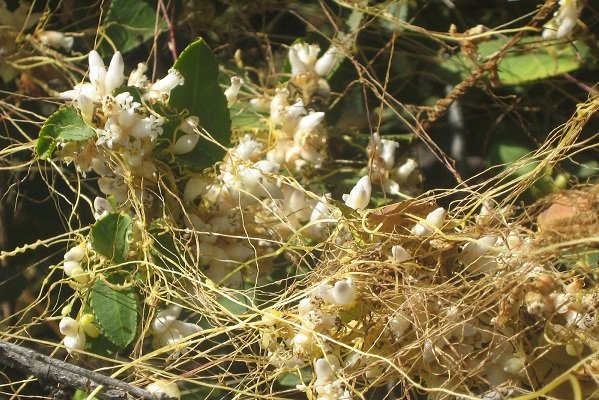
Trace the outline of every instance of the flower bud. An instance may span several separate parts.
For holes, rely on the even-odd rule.
[[[339,59],[338,55],[339,51],[336,47],[332,46],[316,61],[316,62],[314,67],[315,71],[319,76],[324,77],[328,75],[333,69],[336,65]]]
[[[321,358],[315,361],[314,367],[314,371],[316,375],[317,381],[323,382],[332,381],[334,377],[334,372],[331,366],[327,360],[323,358]]]
[[[51,31],[40,30],[36,34],[39,39],[44,45],[49,46],[54,48],[58,48],[62,47],[64,50],[69,51],[72,47],[74,43],[74,38],[66,36],[64,33],[56,31]]]
[[[411,254],[403,247],[400,245],[394,245],[391,249],[392,255],[395,262],[400,263],[408,260],[412,258]]]
[[[89,66],[89,79],[92,84],[96,89],[99,94],[102,95],[105,93],[104,85],[106,73],[106,69],[103,61],[98,52],[93,50],[88,54]]]
[[[66,275],[70,277],[72,276],[75,270],[80,269],[81,269],[80,263],[77,261],[65,261],[63,267],[63,269]]]
[[[433,211],[428,214],[425,220],[417,223],[412,229],[412,233],[418,236],[426,236],[432,234],[435,228],[441,228],[444,222],[446,212],[444,208],[440,207]]]
[[[344,195],[343,198],[345,202],[345,205],[356,210],[361,210],[365,209],[370,201],[371,191],[371,183],[368,174],[359,180],[351,191],[349,195]]]
[[[65,261],[81,261],[85,255],[85,250],[81,247],[77,246],[70,249],[65,253],[64,258]]]
[[[333,291],[333,295],[334,303],[339,306],[345,306],[349,305],[354,302],[357,296],[356,293],[355,286],[352,279],[350,278],[344,280],[338,281],[334,284]]]
[[[105,76],[105,93],[108,94],[112,93],[115,89],[121,86],[125,80],[124,69],[124,62],[121,53],[117,51],[112,58]]]
[[[199,140],[200,136],[195,133],[187,134],[182,136],[178,138],[176,142],[171,148],[172,153],[178,155],[185,154],[191,152],[195,147]]]
[[[237,99],[238,94],[242,85],[243,85],[243,80],[239,77],[235,76],[231,78],[231,86],[225,90],[224,94],[225,94],[228,104],[229,107],[235,103]]]

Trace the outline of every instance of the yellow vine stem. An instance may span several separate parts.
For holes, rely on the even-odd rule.
[[[599,351],[595,351],[574,365],[562,374],[557,377],[547,385],[536,391],[531,393],[513,398],[512,400],[531,400],[536,399],[546,394],[559,386],[566,381],[569,381],[572,388],[573,395],[572,400],[583,400],[582,390],[580,384],[572,372],[590,360],[596,357],[599,355]]]

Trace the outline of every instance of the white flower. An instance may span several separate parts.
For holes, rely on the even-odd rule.
[[[393,245],[391,249],[392,255],[395,262],[400,263],[401,263],[408,260],[412,258],[411,254],[403,247],[400,245]]]
[[[411,320],[407,317],[405,313],[401,311],[398,311],[389,322],[389,328],[394,335],[394,336],[398,338],[402,336],[411,328],[412,324]]]
[[[324,358],[320,358],[315,361],[314,366],[314,371],[316,375],[316,385],[321,384],[329,382],[333,380],[335,376],[334,372],[328,360]]]
[[[175,382],[168,382],[161,380],[157,380],[150,384],[146,387],[147,391],[156,396],[156,397],[165,396],[169,398],[174,398],[178,400],[182,397],[179,388]]]
[[[316,63],[318,54],[320,50],[319,46],[315,44],[311,45],[304,43],[297,43],[290,46],[288,57],[292,70],[291,72],[294,77],[299,75],[308,73],[314,70],[315,63]]]
[[[59,324],[59,329],[61,334],[65,335],[64,342],[65,347],[69,353],[69,354],[76,350],[76,351],[80,351],[84,349],[86,341],[85,333],[80,330],[80,326],[79,322],[70,317],[63,317]]]
[[[324,112],[313,112],[301,118],[298,123],[297,131],[311,131],[315,129],[323,121],[325,114]]]
[[[114,211],[114,209],[110,202],[104,198],[99,197],[95,197],[93,205],[94,205],[94,216],[97,221],[110,213]]]
[[[232,152],[233,155],[244,161],[255,161],[259,156],[261,151],[263,147],[262,143],[257,141],[250,135],[245,135],[243,138]]]
[[[334,303],[339,306],[347,306],[353,303],[357,296],[355,286],[352,279],[349,278],[344,280],[338,281],[334,284],[332,292]]]
[[[469,242],[465,244],[462,250],[458,257],[465,265],[469,265],[482,257],[489,252],[492,247],[498,241],[496,236],[488,235],[480,238],[473,242]]]
[[[60,48],[61,46],[64,50],[69,51],[72,47],[74,43],[74,38],[66,35],[63,32],[53,31],[40,30],[35,33],[38,38],[44,45],[55,48]]]
[[[144,87],[147,82],[147,77],[144,75],[147,70],[147,65],[144,63],[138,63],[137,68],[130,73],[127,83],[127,87],[128,86]]]
[[[389,170],[394,167],[395,161],[395,153],[397,148],[399,148],[399,143],[391,140],[384,139],[380,139],[377,145],[377,150],[378,156],[381,160],[385,169]]]
[[[239,77],[235,76],[231,78],[231,86],[225,90],[224,94],[225,94],[228,104],[229,107],[235,103],[241,87],[243,84],[243,80]]]
[[[132,137],[142,138],[149,137],[152,141],[162,134],[162,125],[164,121],[164,118],[151,115],[136,122],[129,132]]]
[[[135,167],[139,167],[142,163],[142,159],[144,155],[144,150],[142,144],[140,140],[131,140],[122,150],[123,157],[130,166]]]
[[[186,337],[201,331],[201,328],[195,324],[179,321],[178,318],[181,312],[181,307],[176,305],[172,305],[157,314],[152,323],[150,329],[153,335],[153,347],[156,349],[167,346],[179,344]]]
[[[416,170],[417,166],[417,162],[413,159],[412,158],[408,158],[405,162],[398,167],[396,171],[396,179],[401,182],[403,182],[407,180],[412,173],[412,172]]]
[[[555,13],[554,18],[549,21],[544,27],[542,34],[544,40],[562,39],[570,34],[577,25],[582,7],[578,5],[578,0],[559,0],[560,7],[559,10]]]
[[[445,208],[439,207],[427,215],[425,220],[419,222],[412,228],[411,232],[417,236],[427,236],[433,233],[435,228],[441,228],[444,222],[446,213]]]
[[[146,96],[147,98],[154,99],[162,99],[165,95],[167,96],[170,94],[171,90],[180,85],[184,84],[184,79],[181,73],[172,67],[168,72],[167,76],[157,81],[151,85]]]
[[[345,201],[345,205],[353,209],[358,210],[364,210],[368,205],[370,201],[371,191],[371,183],[368,174],[359,180],[351,191],[349,195],[343,195],[343,200]]]

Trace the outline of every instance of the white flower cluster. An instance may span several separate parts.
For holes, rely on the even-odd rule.
[[[86,342],[86,334],[93,338],[98,337],[99,333],[98,329],[94,324],[94,318],[92,314],[83,314],[79,320],[76,320],[70,317],[63,317],[59,324],[59,330],[64,336],[64,343],[65,347],[69,353],[76,351],[80,351],[84,349]]]
[[[542,34],[543,39],[548,40],[562,39],[568,36],[575,28],[578,22],[583,6],[578,0],[559,0],[560,7],[553,17],[544,27]]]
[[[174,352],[172,353],[172,357],[176,357],[182,350],[180,347],[185,338],[201,331],[201,329],[198,325],[181,321],[178,319],[182,311],[181,307],[177,305],[171,305],[166,309],[159,312],[155,317],[150,327],[150,331],[153,337],[152,345],[155,349],[159,349],[165,347],[175,346]]]
[[[120,52],[115,52],[107,69],[96,50],[89,53],[89,82],[76,85],[74,89],[60,94],[63,98],[73,100],[85,121],[96,131],[97,137],[86,142],[67,142],[62,144],[57,156],[67,162],[74,161],[78,169],[83,173],[92,170],[100,176],[98,183],[100,189],[106,196],[114,196],[118,204],[125,203],[130,195],[126,181],[131,179],[154,178],[156,170],[152,157],[152,152],[157,138],[162,132],[163,118],[153,114],[128,92],[112,94],[125,83],[124,62]],[[165,78],[143,88],[147,91],[147,98],[154,101],[164,101],[172,89],[183,82],[181,75],[172,69]],[[129,83],[142,84],[147,81],[143,76],[143,67],[133,72]],[[139,191],[134,195],[141,196]]]
[[[72,278],[81,284],[87,284],[90,279],[89,273],[82,268],[81,263],[85,256],[85,249],[80,246],[78,246],[70,249],[65,253],[64,258],[63,270],[67,276]]]
[[[383,188],[386,193],[392,195],[396,195],[403,191],[405,193],[413,193],[418,182],[419,177],[417,171],[418,164],[414,159],[409,158],[402,162],[398,162],[396,155],[396,151],[399,147],[399,143],[391,140],[380,138],[379,134],[375,132],[372,136],[367,150],[369,158],[373,160],[370,169],[374,182],[381,182]]]
[[[350,392],[346,389],[342,379],[336,378],[336,373],[342,373],[342,366],[340,360],[335,354],[339,354],[339,350],[336,345],[326,340],[327,336],[332,338],[342,311],[352,307],[357,300],[359,294],[352,278],[337,280],[334,284],[322,283],[311,291],[309,295],[301,300],[297,307],[297,316],[302,326],[293,329],[293,335],[286,338],[284,343],[271,339],[277,330],[268,330],[263,332],[262,346],[268,350],[272,364],[291,366],[302,364],[305,359],[313,360],[316,379],[310,388],[301,388],[305,390],[313,390],[316,394],[318,399],[352,399]],[[262,320],[272,326],[276,324],[275,319],[265,316]],[[325,354],[323,358],[323,349]]]

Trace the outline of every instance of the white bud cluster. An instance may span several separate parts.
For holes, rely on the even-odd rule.
[[[156,170],[152,157],[152,153],[157,137],[162,134],[163,118],[153,114],[128,92],[124,92],[113,95],[114,91],[125,84],[124,63],[121,53],[115,52],[107,68],[96,50],[89,52],[89,82],[76,85],[73,90],[61,93],[61,97],[72,100],[84,119],[96,132],[96,138],[86,142],[68,142],[59,144],[58,157],[66,162],[74,161],[78,170],[84,174],[91,170],[100,175],[98,183],[100,189],[106,196],[114,196],[118,204],[126,202],[132,193],[141,199],[143,193],[139,190],[129,192],[125,177],[152,178]],[[146,98],[153,101],[165,101],[172,89],[184,81],[178,71],[171,70],[165,78],[142,89],[147,89]],[[141,65],[130,75],[129,84],[146,85],[145,66]],[[177,147],[185,147],[182,143]]]
[[[395,141],[380,138],[379,134],[375,132],[372,136],[367,150],[369,158],[373,160],[370,170],[374,182],[380,182],[385,192],[391,195],[396,195],[402,192],[407,193],[411,193],[415,191],[418,180],[417,168],[418,164],[414,159],[409,158],[401,162],[396,158],[396,151],[399,147],[399,143]]]
[[[182,310],[180,306],[176,305],[171,305],[166,309],[159,312],[155,317],[150,327],[150,331],[153,336],[152,344],[155,349],[159,349],[165,347],[175,347],[172,354],[175,358],[182,350],[181,345],[185,338],[201,331],[201,329],[198,325],[178,320]]]
[[[59,331],[65,336],[63,342],[67,350],[70,354],[76,351],[81,351],[84,349],[86,342],[86,334],[91,337],[96,338],[99,334],[99,330],[95,326],[93,322],[94,318],[92,314],[84,314],[78,321],[70,317],[63,317],[59,324]]]
[[[78,246],[70,249],[65,253],[64,258],[63,270],[67,276],[72,278],[78,282],[82,284],[87,284],[90,279],[89,273],[82,268],[81,263],[85,256],[85,250],[82,246]]]

